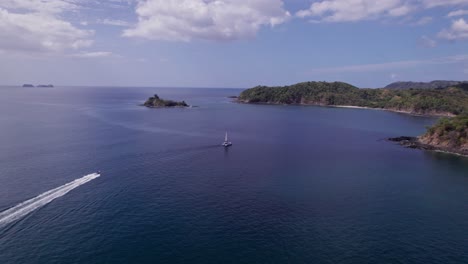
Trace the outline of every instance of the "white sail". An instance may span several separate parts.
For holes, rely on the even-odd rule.
[[[225,136],[225,142],[229,141],[228,140],[228,136],[226,131]]]

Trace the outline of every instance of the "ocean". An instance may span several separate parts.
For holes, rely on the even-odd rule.
[[[305,106],[250,105],[234,103],[227,97],[241,93],[241,89],[107,87],[65,87],[43,88],[0,87],[0,263],[360,263],[468,263],[468,159],[446,154],[407,149],[384,140],[389,137],[420,135],[436,118],[420,117],[383,111]],[[150,109],[139,105],[155,93],[164,99],[184,100],[196,108]],[[227,131],[234,146],[227,149],[220,146]]]

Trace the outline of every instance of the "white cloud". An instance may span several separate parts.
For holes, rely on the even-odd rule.
[[[49,14],[35,13],[19,14],[21,13],[12,13],[7,10],[0,8],[0,49],[6,50],[49,51],[61,51],[69,49],[77,49],[90,46],[93,42],[89,38],[94,32],[78,29],[68,22],[59,19]]]
[[[116,26],[126,27],[130,25],[131,24],[126,21],[120,20],[108,19],[104,19],[102,20],[98,20],[98,23],[101,24],[107,25]]]
[[[456,40],[467,39],[468,37],[468,23],[462,18],[459,19],[454,21],[453,21],[451,26],[449,29],[445,29],[440,32],[439,31],[438,37],[450,40]]]
[[[106,57],[110,57],[115,55],[111,52],[101,51],[97,51],[99,52],[84,52],[73,54],[72,53],[71,57],[86,58],[93,58]]]
[[[431,48],[433,48],[437,46],[437,42],[434,40],[426,36],[422,36],[419,41],[420,45],[424,47]]]
[[[394,17],[398,17],[406,15],[412,11],[412,7],[409,5],[408,5],[405,4],[400,6],[389,10],[388,13],[389,15]]]
[[[428,8],[436,7],[440,6],[459,5],[468,5],[468,0],[422,0],[423,4]]]
[[[427,8],[432,8],[446,6],[459,6],[468,5],[468,0],[377,0],[321,0],[317,1],[314,1],[308,9],[298,11],[295,16],[302,17],[314,17],[319,18],[313,21],[330,22],[349,22],[367,20],[371,20],[388,17],[400,17],[405,16],[415,11]],[[422,25],[431,21],[421,21]]]
[[[77,9],[76,1],[70,0],[50,0],[46,1],[36,0],[2,0],[0,3],[0,50],[17,51],[50,52],[62,52],[71,49],[78,49],[91,46],[93,42],[90,38],[94,33],[92,30],[81,30],[62,18],[64,12],[72,11]]]
[[[461,16],[468,15],[468,10],[458,10],[450,12],[447,16],[450,17]]]
[[[424,17],[423,17],[419,19],[419,20],[414,23],[413,24],[413,25],[418,26],[420,26],[428,24],[432,22],[433,20],[433,18],[428,16]]]
[[[51,14],[56,14],[60,13],[64,11],[69,11],[79,9],[79,7],[77,4],[80,0],[1,0],[0,7],[7,9],[13,9],[17,11],[31,11],[40,13]]]
[[[283,23],[289,18],[290,14],[284,9],[282,0],[162,0],[139,0],[136,10],[139,20],[135,28],[125,30],[122,36],[129,37],[138,37],[150,39],[178,41],[189,41],[193,39],[218,40],[230,40],[248,38],[255,36],[262,26],[274,26]]]
[[[347,73],[366,72],[387,71],[395,69],[400,69],[418,67],[429,64],[438,65],[445,64],[464,63],[468,62],[468,53],[460,55],[445,57],[423,60],[410,60],[391,62],[375,64],[369,64],[353,65],[337,67],[325,68],[318,68],[307,71],[313,74],[340,73]]]
[[[296,15],[300,17],[309,17],[311,16],[316,17],[325,22],[340,22],[355,21],[375,19],[383,16],[392,17],[397,17],[406,15],[412,10],[412,6],[401,0],[381,0],[377,1],[373,0],[326,0],[312,3],[309,9],[299,11]]]

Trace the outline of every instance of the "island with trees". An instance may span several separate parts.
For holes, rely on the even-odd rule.
[[[189,107],[189,105],[184,101],[179,102],[170,100],[166,100],[162,99],[156,94],[155,95],[149,98],[144,102],[143,106],[145,106],[151,108],[162,108],[181,107]]]
[[[289,86],[275,87],[259,86],[243,91],[238,98],[238,102],[245,103],[270,104],[307,105],[357,107],[380,109],[418,115],[443,116],[454,116],[463,113],[468,113],[468,85],[464,83],[445,88],[436,89],[362,89],[342,82],[305,82]]]
[[[429,128],[425,134],[418,137],[403,137],[392,138],[388,140],[397,142],[405,147],[458,154],[468,156],[468,82],[446,83],[448,87],[438,88],[432,88],[428,87],[420,88],[405,87],[404,89],[387,88],[375,89],[361,89],[343,82],[305,82],[289,86],[275,87],[259,86],[243,91],[238,98],[239,103],[267,104],[306,105],[356,107],[386,110],[418,115],[435,116],[444,116],[435,125]],[[421,87],[420,83],[415,87]]]

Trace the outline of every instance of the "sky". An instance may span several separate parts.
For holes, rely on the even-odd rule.
[[[468,80],[468,0],[109,0],[105,1],[87,0],[0,0],[0,85],[20,85],[24,83],[86,86],[220,87],[247,88],[259,85],[286,85],[306,81],[343,81],[361,87],[381,87],[396,81]]]

